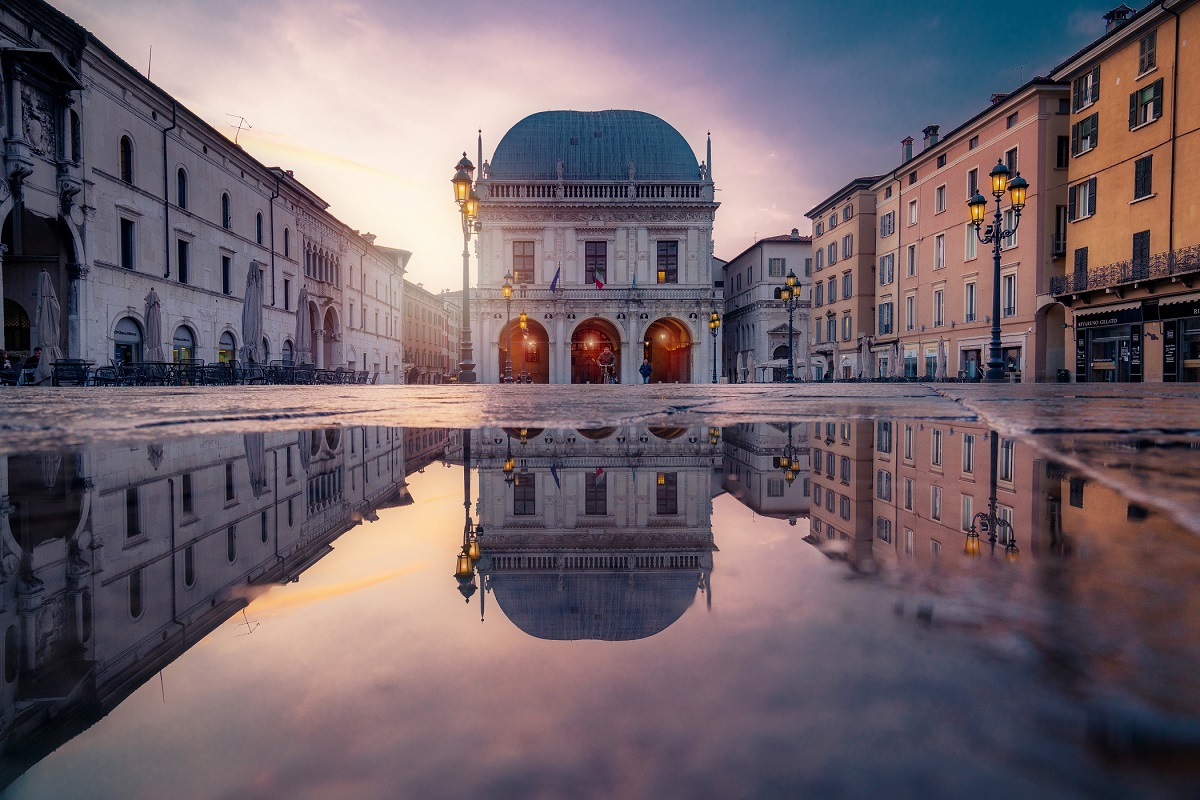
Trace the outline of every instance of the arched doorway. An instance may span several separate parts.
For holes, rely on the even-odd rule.
[[[31,350],[31,321],[29,313],[17,300],[5,297],[4,302],[5,347],[11,353],[27,352]]]
[[[1034,355],[1035,382],[1069,381],[1074,365],[1068,366],[1066,344],[1068,325],[1066,321],[1066,307],[1060,303],[1051,303],[1039,310],[1035,316],[1036,334],[1039,349]]]
[[[528,382],[533,383],[549,383],[549,340],[548,333],[542,325],[531,317],[527,317],[525,329],[521,329],[519,316],[501,329],[498,338],[498,362],[500,381],[504,378],[506,362],[511,348],[512,358],[511,367],[514,382],[520,382],[523,370]]]
[[[323,357],[321,364],[322,368],[331,368],[336,364],[340,364],[341,360],[338,354],[338,341],[340,332],[338,328],[338,319],[334,310],[331,306],[325,314],[322,326],[324,333],[322,341]]]
[[[5,338],[0,347],[7,350],[10,356],[24,357],[34,347],[41,345],[31,321],[36,315],[37,290],[40,273],[44,270],[49,274],[56,297],[60,303],[59,336],[58,346],[63,356],[72,355],[74,342],[70,342],[71,324],[69,277],[78,278],[78,272],[68,272],[68,264],[75,261],[75,248],[69,231],[61,219],[52,219],[40,216],[28,208],[13,209],[4,219],[0,239],[6,249],[2,264],[5,320]]]
[[[621,373],[621,356],[620,337],[617,330],[611,323],[599,318],[590,318],[580,323],[573,332],[570,344],[571,358],[571,383],[580,384],[610,382],[619,382]]]
[[[187,327],[181,325],[175,331],[172,342],[172,358],[175,363],[193,360],[195,356],[196,342],[194,333]]]
[[[644,340],[644,356],[650,360],[651,371],[650,383],[691,383],[691,355],[692,339],[687,327],[677,319],[665,318],[655,321],[647,328]]]
[[[284,341],[281,354],[281,359],[285,365],[290,365],[294,364],[294,349],[292,341],[289,339]]]
[[[114,362],[119,364],[137,362],[142,361],[143,345],[143,332],[139,323],[131,317],[123,317],[117,323],[114,330]]]
[[[220,337],[218,347],[218,362],[224,364],[233,361],[236,357],[236,342],[233,333],[229,331],[224,331]]]

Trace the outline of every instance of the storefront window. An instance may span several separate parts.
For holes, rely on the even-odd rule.
[[[172,355],[173,359],[176,363],[193,359],[195,351],[195,338],[191,331],[187,327],[181,326],[176,329],[173,339],[172,346]]]
[[[232,333],[226,331],[220,336],[218,351],[218,361],[221,363],[227,363],[235,359],[235,353],[236,345]]]
[[[118,321],[114,333],[114,362],[119,364],[137,362],[142,361],[143,336],[141,327],[137,321],[129,317],[125,317]]]

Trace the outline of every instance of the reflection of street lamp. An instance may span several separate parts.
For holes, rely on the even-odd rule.
[[[462,333],[458,382],[464,383],[476,383],[473,359],[470,322],[469,283],[469,239],[479,224],[477,220],[479,199],[473,188],[473,175],[475,167],[464,152],[463,156],[456,166],[457,171],[452,179],[455,200],[460,208],[464,243],[463,262]]]
[[[519,317],[519,321],[521,345],[521,363],[520,382],[525,383],[531,382],[530,376],[527,375],[525,365],[525,355],[526,343],[528,332],[528,324],[526,312],[522,311]]]
[[[986,382],[1003,382],[1005,378],[1003,359],[1001,354],[1000,301],[1000,284],[1001,242],[1012,237],[1019,226],[1021,212],[1025,204],[1029,185],[1019,172],[1009,181],[1009,170],[1001,160],[990,172],[991,188],[996,204],[992,222],[981,235],[980,230],[987,213],[987,200],[977,191],[968,201],[972,221],[979,241],[984,244],[991,244],[993,252],[993,293],[991,334],[987,372],[985,378]],[[1011,207],[1015,214],[1012,229],[1004,229],[1000,201],[1006,190],[1010,193]]]
[[[712,378],[711,383],[717,384],[717,342],[718,332],[721,325],[721,321],[720,316],[714,307],[710,314],[709,327],[713,342],[712,369]]]
[[[787,429],[788,440],[782,455],[775,458],[775,466],[783,471],[785,480],[789,486],[793,483],[800,468],[800,463],[797,458],[795,449],[793,445],[793,423],[789,422]]]
[[[481,556],[481,549],[478,536],[483,533],[483,527],[474,525],[470,513],[471,502],[470,475],[471,465],[470,430],[463,430],[464,509],[465,516],[463,546],[457,557],[454,576],[458,582],[458,590],[464,597],[467,602],[477,589],[475,581],[475,565]]]
[[[1010,561],[1017,561],[1019,554],[1012,526],[1009,521],[997,515],[997,484],[999,435],[993,430],[990,434],[990,451],[989,458],[991,471],[989,485],[990,494],[989,498],[988,511],[976,513],[966,534],[964,552],[967,556],[976,557],[980,555],[980,545],[979,536],[980,532],[986,533],[993,552],[998,539],[1004,543],[1005,556]]]
[[[794,344],[793,321],[794,303],[798,291],[796,287],[797,281],[794,271],[790,270],[785,280],[785,284],[780,291],[780,299],[784,301],[788,312],[788,363],[785,382],[790,383],[795,382],[794,371]]]
[[[511,350],[513,334],[511,323],[511,308],[512,284],[513,277],[511,272],[505,275],[502,289],[502,293],[506,303],[506,328],[508,332],[508,341],[506,351],[505,371],[503,381],[505,383],[513,383],[512,369]]]
[[[506,446],[506,456],[503,465],[504,480],[507,485],[512,486],[514,482],[515,459],[512,454],[511,447],[511,437],[508,436]]]

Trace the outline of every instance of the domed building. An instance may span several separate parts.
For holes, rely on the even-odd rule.
[[[479,382],[502,382],[509,362],[513,377],[539,383],[640,383],[639,367],[648,359],[652,382],[708,382],[714,343],[708,327],[711,312],[720,308],[722,298],[712,270],[712,228],[717,208],[709,156],[701,164],[680,132],[658,117],[634,110],[591,111],[544,111],[524,118],[504,135],[490,161],[482,162],[479,182],[478,297],[473,324]],[[511,302],[505,302],[502,290],[508,276],[513,288]]]

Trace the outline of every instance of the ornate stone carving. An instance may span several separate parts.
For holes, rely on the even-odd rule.
[[[22,128],[25,139],[34,154],[48,158],[54,158],[57,153],[56,147],[55,104],[49,95],[34,87],[24,85],[21,92],[22,100]]]

